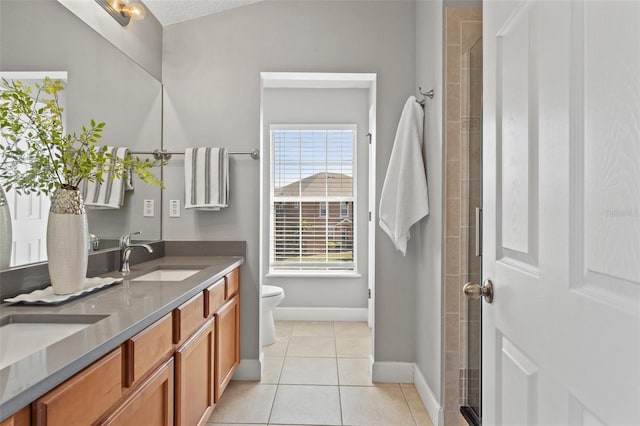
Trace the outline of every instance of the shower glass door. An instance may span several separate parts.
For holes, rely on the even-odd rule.
[[[466,123],[466,134],[464,138],[468,143],[464,146],[465,166],[468,176],[465,187],[464,202],[467,212],[466,219],[469,231],[466,241],[467,260],[466,282],[482,283],[481,240],[482,188],[482,38],[473,45],[468,53],[469,67],[468,71]],[[481,308],[482,298],[476,299],[467,299],[467,346],[465,380],[466,384],[464,392],[466,403],[461,410],[469,424],[476,425],[481,424],[481,367],[482,363],[481,336]]]

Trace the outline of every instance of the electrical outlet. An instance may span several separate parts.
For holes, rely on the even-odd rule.
[[[144,200],[144,204],[143,215],[145,217],[154,217],[154,200]]]
[[[170,200],[169,213],[169,217],[180,217],[180,200]]]

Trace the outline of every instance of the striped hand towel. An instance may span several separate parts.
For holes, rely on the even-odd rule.
[[[113,168],[107,165],[106,170],[103,174],[103,182],[91,182],[83,181],[81,187],[82,194],[87,208],[94,209],[118,209],[122,207],[124,203],[124,195],[126,190],[133,190],[132,172],[128,172],[121,178],[114,178],[111,170]],[[114,165],[117,158],[125,159],[129,154],[129,149],[125,147],[117,147],[107,146],[107,153],[112,154],[111,164]]]
[[[186,148],[185,153],[185,209],[211,210],[216,211],[228,206],[229,186],[229,173],[228,152],[226,148],[199,147],[201,148]]]

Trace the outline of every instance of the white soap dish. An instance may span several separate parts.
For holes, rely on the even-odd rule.
[[[16,303],[46,305],[58,304],[69,301],[84,295],[123,281],[124,277],[94,277],[85,279],[85,288],[72,294],[60,295],[55,294],[51,286],[41,290],[36,290],[30,293],[22,294],[12,298],[5,299],[4,303]]]

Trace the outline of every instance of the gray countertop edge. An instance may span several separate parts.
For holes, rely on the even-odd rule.
[[[118,347],[123,343],[160,319],[223,277],[234,269],[241,266],[245,260],[242,256],[207,256],[199,257],[193,264],[203,263],[205,258],[213,259],[219,257],[229,258],[229,263],[221,269],[217,268],[213,265],[207,267],[193,277],[183,281],[195,280],[200,273],[210,273],[205,280],[199,279],[195,285],[171,301],[140,320],[122,330],[112,337],[100,343],[78,358],[70,360],[66,365],[25,389],[0,401],[0,421],[3,421],[40,397],[64,382]],[[141,275],[145,272],[163,264],[164,257],[137,265],[136,271],[132,271],[132,277]],[[177,259],[177,256],[167,256],[169,260]],[[189,262],[183,265],[188,266]]]

